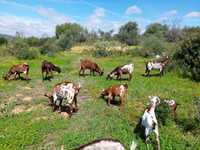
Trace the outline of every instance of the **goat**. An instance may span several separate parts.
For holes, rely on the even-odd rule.
[[[159,70],[160,72],[160,77],[164,74],[164,70],[166,65],[168,64],[169,60],[168,55],[166,58],[162,58],[152,61],[147,62],[146,65],[145,76],[149,76],[150,75],[150,71],[153,70]]]
[[[25,63],[21,64],[14,65],[9,69],[8,73],[4,76],[2,77],[6,80],[10,80],[11,76],[14,75],[14,79],[16,79],[17,74],[19,79],[20,78],[20,74],[22,73],[25,74],[25,79],[28,80],[29,66],[27,63]]]
[[[146,141],[146,144],[149,139],[149,135],[152,133],[150,132],[155,132],[156,136],[157,145],[157,149],[160,150],[160,142],[159,138],[158,123],[156,118],[155,111],[156,106],[160,103],[160,98],[157,96],[149,96],[150,101],[150,105],[149,106],[145,111],[142,117],[141,125],[142,123],[142,125],[145,129],[145,143]]]
[[[90,70],[90,76],[92,72],[93,75],[95,75],[95,71],[96,72],[101,76],[102,76],[104,72],[103,71],[96,63],[91,61],[92,60],[86,59],[82,60],[81,58],[80,62],[81,60],[80,70],[79,71],[79,75],[85,75],[85,73],[84,73],[86,69]]]
[[[128,64],[120,66],[117,67],[113,70],[107,75],[107,79],[113,79],[114,76],[117,76],[117,79],[121,79],[122,74],[128,74],[129,76],[129,78],[127,79],[131,80],[132,78],[132,73],[134,69],[134,65],[132,64]]]
[[[71,82],[66,82],[66,81],[55,85],[52,92],[53,93],[47,94],[44,95],[49,98],[49,101],[50,105],[53,105],[53,111],[55,111],[56,110],[57,102],[59,107],[59,112],[61,112],[63,99],[65,102],[66,100],[67,105],[69,105],[70,109],[70,115],[72,114],[73,110],[73,104],[75,104],[75,108],[76,110],[78,109],[77,102],[77,96],[79,92],[81,86],[79,85],[81,84],[75,84]]]
[[[177,105],[178,105],[175,100],[164,100],[165,103],[167,103],[173,112],[174,121],[175,119],[176,121],[176,115],[177,117],[176,113]]]
[[[82,145],[80,147],[73,149],[76,150],[125,150],[125,147],[124,146],[120,141],[112,139],[98,139],[100,140],[95,140],[89,143]],[[133,140],[132,143],[130,147],[130,150],[135,150],[137,146],[137,145]]]
[[[125,97],[127,93],[128,87],[128,85],[126,84],[121,84],[119,85],[115,85],[108,87],[110,88],[105,89],[101,92],[101,96],[103,97],[107,96],[108,98],[108,100],[107,103],[109,107],[110,105],[111,100],[114,100],[115,98],[115,96],[119,96],[121,104],[121,107],[124,106],[125,101]]]
[[[59,73],[61,72],[61,69],[57,66],[50,62],[46,60],[45,59],[42,63],[41,69],[42,71],[42,76],[43,80],[46,79],[47,79],[47,76],[50,72],[51,74],[52,79],[53,77],[53,71],[55,71]],[[44,78],[44,71],[46,74]]]

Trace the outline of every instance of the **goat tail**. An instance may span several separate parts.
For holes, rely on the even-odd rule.
[[[136,150],[137,146],[137,144],[133,139],[130,147],[130,150]]]

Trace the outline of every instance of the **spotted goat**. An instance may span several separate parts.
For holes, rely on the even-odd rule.
[[[47,94],[44,95],[49,98],[49,102],[53,107],[53,111],[55,111],[57,107],[58,104],[59,108],[59,112],[61,112],[62,108],[62,102],[65,101],[69,107],[70,109],[70,115],[71,115],[74,109],[73,105],[75,105],[75,109],[78,110],[77,99],[78,94],[80,90],[80,84],[75,84],[71,82],[65,82],[67,81],[60,83],[55,85],[52,92],[53,93]]]
[[[146,65],[145,76],[150,76],[151,69],[152,70],[159,70],[160,74],[159,72],[160,76],[164,75],[164,70],[169,61],[169,57],[168,56],[166,57],[155,60],[147,62]]]
[[[134,68],[134,64],[127,64],[125,65],[119,66],[117,67],[113,70],[107,75],[107,79],[113,79],[116,75],[116,79],[122,79],[122,75],[124,74],[128,74],[129,76],[129,78],[127,79],[131,80],[132,79],[132,75]]]

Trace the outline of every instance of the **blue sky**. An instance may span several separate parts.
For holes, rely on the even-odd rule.
[[[116,33],[120,26],[125,23],[129,21],[135,21],[139,24],[140,32],[144,32],[147,25],[151,23],[157,22],[170,24],[174,23],[182,27],[185,26],[200,26],[200,2],[197,0],[128,0],[0,0],[0,33],[14,35],[17,31],[22,33],[26,36],[53,36],[55,32],[55,25],[67,22],[75,22],[80,24],[90,30],[96,30],[100,29],[106,31],[113,29]]]

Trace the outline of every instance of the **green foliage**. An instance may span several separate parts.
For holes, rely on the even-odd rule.
[[[36,37],[29,37],[25,39],[25,42],[31,47],[35,47],[33,46],[37,47],[35,46],[40,46],[40,39]]]
[[[23,59],[34,59],[38,57],[39,55],[39,53],[38,48],[31,47],[27,49],[23,49],[23,48],[19,50],[16,56],[18,57],[16,58]]]
[[[82,28],[79,24],[73,23],[74,24],[70,23],[64,23],[66,24],[58,25],[56,27],[56,36],[58,40],[57,44],[58,44],[59,48],[60,46],[63,50],[71,48],[72,45],[77,42],[81,42],[86,41],[86,37],[87,31]]]
[[[144,34],[146,36],[154,35],[155,36],[158,38],[164,38],[165,37],[168,30],[168,29],[167,25],[163,25],[159,23],[153,23],[149,25],[148,25],[146,30]]]
[[[188,28],[184,29],[183,38],[182,42],[180,44],[180,50],[179,50],[175,53],[174,58],[178,63],[182,70],[185,75],[191,76],[194,80],[199,81],[200,81],[200,43],[200,27],[195,27],[197,28]]]
[[[155,110],[159,124],[165,125],[171,121],[169,120],[173,119],[169,116],[171,116],[171,111],[168,105],[169,104],[167,104],[163,102],[156,107],[156,112]]]
[[[147,57],[148,56],[153,56],[159,54],[157,55],[161,55],[166,49],[164,44],[165,44],[164,40],[153,35],[145,37],[143,37],[143,41],[141,43],[142,47],[141,52],[141,56]]]
[[[97,50],[93,51],[92,56],[95,57],[107,57],[112,55],[112,52],[110,51],[105,50],[101,49],[103,50]]]
[[[44,55],[46,54],[50,56],[53,55],[60,50],[60,48],[56,43],[55,41],[57,40],[54,38],[49,38],[43,45],[40,49],[40,53]]]
[[[138,32],[139,32],[137,23],[135,22],[131,22],[131,21],[125,24],[126,25],[121,26],[119,30],[118,37],[119,41],[122,41],[120,42],[125,43],[129,45],[136,45],[138,42],[139,35]]]
[[[0,46],[5,44],[6,46],[8,42],[8,40],[6,38],[2,37],[0,37]]]

